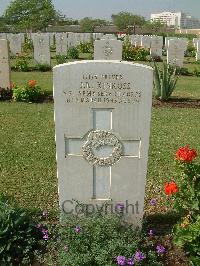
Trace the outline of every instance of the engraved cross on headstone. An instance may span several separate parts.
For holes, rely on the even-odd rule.
[[[115,165],[102,166],[94,164],[90,166],[93,167],[93,182],[93,195],[90,195],[92,199],[102,200],[111,199],[110,190],[111,192],[112,176],[112,168]],[[110,108],[100,109],[101,108],[95,109],[92,109],[93,115],[92,113],[93,125],[92,130],[104,130],[109,132],[113,132],[113,119],[114,109]],[[87,140],[88,132],[86,132],[85,136],[75,137],[65,136],[65,152],[66,156],[83,156],[82,149]],[[122,157],[140,158],[140,150],[141,140],[125,139],[122,138],[121,141],[123,148]],[[108,145],[105,145],[94,151],[94,155],[101,157],[108,157],[112,153],[113,147]]]

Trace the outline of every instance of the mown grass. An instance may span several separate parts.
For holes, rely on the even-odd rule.
[[[42,209],[57,210],[58,204],[56,168],[56,159],[54,137],[53,104],[36,104],[18,103],[0,102],[0,118],[1,124],[0,129],[0,192],[4,192],[17,198],[22,206],[29,207],[38,207]],[[152,116],[150,146],[149,153],[149,160],[146,195],[147,202],[152,197],[160,198],[160,188],[166,178],[172,178],[174,168],[173,164],[175,151],[181,146],[188,144],[200,151],[200,137],[199,139],[200,125],[199,121],[200,113],[200,109],[162,108],[153,108]]]

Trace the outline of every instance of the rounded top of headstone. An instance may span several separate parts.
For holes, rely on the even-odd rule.
[[[111,64],[115,63],[116,64],[121,64],[130,66],[141,67],[145,69],[148,69],[153,71],[153,68],[147,65],[136,63],[129,62],[125,61],[115,60],[84,60],[80,61],[76,61],[68,63],[61,64],[57,65],[54,67],[52,68],[55,69],[60,68],[66,66],[78,65],[87,64],[96,64],[103,63],[108,65]]]

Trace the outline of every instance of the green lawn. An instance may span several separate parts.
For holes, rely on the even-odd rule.
[[[57,187],[54,133],[53,108],[53,104],[36,104],[18,103],[0,102],[0,115],[1,127],[0,134],[0,192],[5,192],[15,196],[23,207],[39,207],[43,209],[57,209]],[[200,113],[200,109],[162,108],[154,108],[152,114],[151,134],[149,156],[147,199],[154,197],[160,197],[159,187],[163,184],[165,178],[171,178],[173,175],[173,164],[174,152],[181,146],[188,144],[200,150],[200,137],[199,139],[200,125],[199,121]]]

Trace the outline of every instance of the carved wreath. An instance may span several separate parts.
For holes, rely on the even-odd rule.
[[[123,150],[123,146],[121,142],[112,132],[100,130],[94,130],[96,131],[91,131],[88,136],[86,143],[83,145],[82,149],[83,157],[90,163],[94,165],[105,166],[110,166],[114,164],[121,158]],[[97,149],[104,145],[111,146],[113,146],[113,150],[111,154],[107,157],[99,157],[94,154],[93,150]]]

